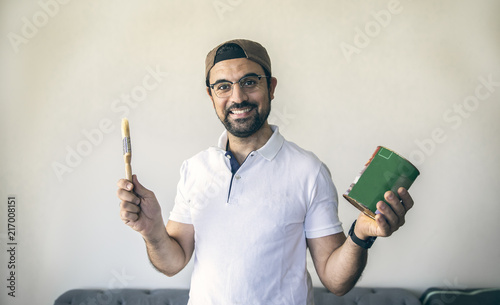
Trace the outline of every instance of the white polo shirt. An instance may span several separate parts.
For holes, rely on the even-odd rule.
[[[195,233],[194,269],[192,274],[189,305],[279,304],[288,305],[313,304],[312,285],[306,266],[306,238],[316,238],[342,232],[342,227],[337,215],[337,193],[327,168],[315,155],[284,139],[276,126],[271,126],[273,134],[267,143],[260,149],[251,153],[233,175],[229,158],[226,154],[227,132],[223,133],[219,140],[219,145],[201,152],[183,163],[174,207],[170,214],[170,220],[194,225]]]

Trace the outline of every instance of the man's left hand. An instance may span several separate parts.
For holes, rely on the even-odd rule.
[[[402,187],[399,187],[397,196],[391,191],[387,191],[384,195],[386,202],[382,201],[377,203],[377,208],[380,213],[375,216],[375,221],[362,213],[359,215],[355,228],[355,233],[358,238],[365,240],[372,236],[377,236],[386,237],[391,235],[401,227],[404,225],[406,213],[413,207],[414,203],[412,198],[406,189]]]

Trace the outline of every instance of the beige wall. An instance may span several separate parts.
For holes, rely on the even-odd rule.
[[[316,153],[329,167],[340,195],[345,191],[377,145],[388,146],[416,162],[422,174],[411,190],[417,205],[407,217],[407,224],[391,238],[379,239],[370,252],[369,264],[359,286],[402,286],[418,293],[430,286],[464,288],[500,286],[500,247],[498,241],[500,205],[498,200],[500,85],[499,1],[286,1],[135,1],[0,1],[0,134],[1,150],[0,195],[3,203],[9,195],[17,195],[17,302],[48,304],[67,288],[188,287],[191,265],[174,279],[162,276],[150,267],[141,237],[120,222],[114,184],[124,174],[119,124],[123,115],[130,119],[133,151],[133,168],[145,185],[154,190],[161,201],[165,218],[172,206],[181,161],[214,143],[222,130],[205,93],[203,74],[205,54],[218,43],[235,37],[258,40],[269,49],[278,83],[271,119],[288,139]],[[340,197],[339,212],[346,231],[358,212]],[[2,288],[6,283],[8,258],[5,249],[1,251]],[[7,245],[5,204],[1,207],[2,248]],[[4,287],[0,295],[0,303],[15,304]]]

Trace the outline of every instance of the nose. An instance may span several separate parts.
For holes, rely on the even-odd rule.
[[[241,87],[239,83],[235,83],[234,85],[233,83],[232,92],[230,97],[232,101],[232,102],[237,103],[244,101],[246,101],[248,98],[247,94],[244,91]]]

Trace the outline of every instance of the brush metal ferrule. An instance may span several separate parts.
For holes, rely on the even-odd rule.
[[[124,137],[123,140],[123,153],[124,155],[128,153],[131,153],[131,144],[130,137]]]

